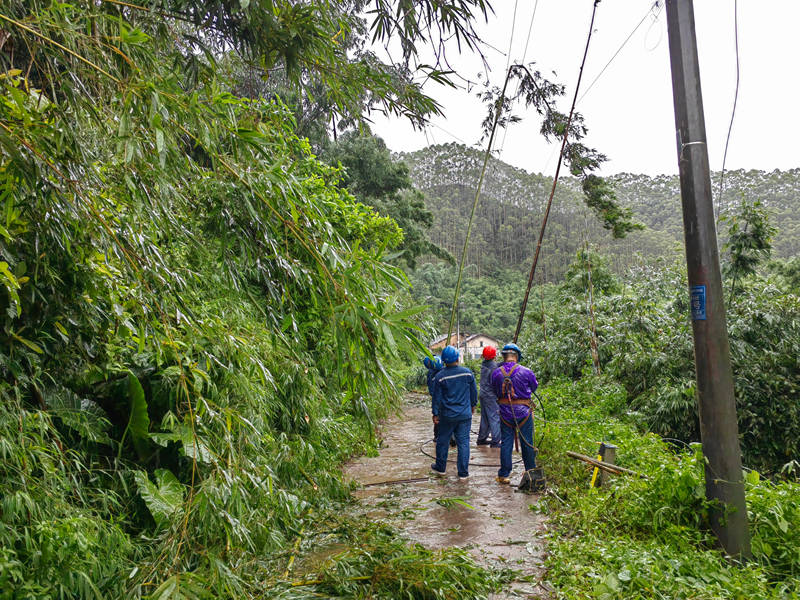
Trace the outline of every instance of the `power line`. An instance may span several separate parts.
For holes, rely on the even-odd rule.
[[[654,19],[658,17],[658,13],[653,11],[656,9],[660,9],[661,4],[661,0],[656,0],[650,7],[643,17],[619,47],[611,58],[586,89],[578,100],[579,104],[600,78],[640,27],[651,13],[654,15]]]
[[[483,164],[477,185],[475,196],[465,237],[454,294],[453,302],[446,340],[448,344],[451,337],[458,304],[458,299],[463,273],[464,263],[466,258],[471,231],[489,158],[491,154],[491,150],[500,116],[504,102],[510,73],[510,56],[515,30],[518,0],[515,0],[514,12],[510,38],[508,59],[509,67],[507,67],[503,86],[499,101],[495,110],[494,119],[490,136],[484,156]]]
[[[445,133],[457,141],[465,145],[466,146],[470,146],[470,144],[451,132],[437,124],[429,120],[429,125],[438,129]]]
[[[530,22],[522,59],[521,63],[524,65],[526,60],[530,39],[531,37],[534,20],[538,6],[539,0],[536,0],[534,6]],[[503,138],[501,142],[498,154],[502,154],[505,144],[508,131],[510,124],[507,124],[504,128]],[[513,97],[516,98],[519,90],[520,81],[517,81],[515,91]],[[510,61],[507,66],[507,71],[510,66]],[[510,52],[509,57],[510,59]]]
[[[574,114],[584,67],[586,62],[596,14],[596,10],[600,0],[595,0],[585,47],[570,111],[567,120],[556,170],[541,227],[530,273],[513,340],[516,342],[520,333],[536,268],[547,223],[553,199],[557,184],[570,129],[570,125]]]
[[[719,217],[723,191],[723,184],[728,150],[738,99],[740,76],[739,41],[738,30],[738,0],[734,0],[734,18],[735,40],[736,68],[736,80],[734,100],[731,117],[727,134],[721,172],[720,175],[719,189],[716,206],[715,222],[719,222]]]
[[[517,10],[518,6],[518,0],[515,0],[513,16],[512,17],[512,30],[509,43],[509,47],[507,55],[507,62],[506,71],[508,71],[510,65],[513,42],[515,31]]]

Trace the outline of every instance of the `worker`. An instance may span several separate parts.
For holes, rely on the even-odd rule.
[[[432,399],[433,396],[433,380],[435,376],[444,366],[439,356],[435,356],[432,358],[426,355],[423,360],[423,365],[427,368],[426,379],[427,387]],[[438,437],[438,425],[434,423],[433,434],[434,444]]]
[[[430,465],[433,473],[439,475],[445,475],[449,447],[447,442],[454,433],[457,446],[457,472],[460,479],[469,478],[469,437],[472,417],[477,401],[477,389],[474,375],[470,369],[459,365],[459,351],[449,344],[442,352],[441,357],[445,367],[435,375],[433,382],[432,411],[432,421],[439,426],[439,434],[436,444],[436,462]]]
[[[496,394],[493,388],[491,380],[492,374],[498,365],[494,360],[497,354],[495,346],[484,346],[482,353],[483,360],[480,373],[479,399],[481,414],[477,441],[477,445],[488,445],[493,448],[500,447],[501,440],[499,411]]]
[[[534,372],[518,363],[522,357],[521,349],[515,343],[508,343],[501,351],[503,362],[492,374],[492,385],[498,398],[501,434],[500,467],[496,480],[504,485],[510,483],[509,475],[512,469],[512,452],[515,434],[519,436],[520,448],[526,472],[535,468],[536,452],[533,443],[533,417],[531,407],[531,397],[539,385]]]

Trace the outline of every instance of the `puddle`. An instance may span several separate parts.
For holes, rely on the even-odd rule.
[[[345,467],[345,476],[363,485],[355,492],[369,518],[385,520],[402,530],[409,539],[430,548],[460,547],[466,550],[481,564],[509,566],[534,582],[519,582],[495,597],[550,598],[549,594],[537,583],[543,572],[546,519],[534,510],[540,496],[516,492],[516,485],[500,485],[495,480],[499,463],[499,449],[475,445],[476,434],[470,434],[470,479],[459,480],[455,469],[456,450],[452,447],[448,456],[447,474],[443,477],[429,475],[432,459],[423,453],[435,454],[428,396],[412,393],[407,399],[403,413],[386,421],[381,430],[382,443],[379,457],[360,457]],[[523,472],[520,455],[514,452],[515,465],[511,477],[513,483],[518,482]],[[477,431],[479,418],[473,416],[473,432]],[[422,478],[421,482],[387,483]]]

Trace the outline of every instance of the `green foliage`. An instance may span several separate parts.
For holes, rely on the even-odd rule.
[[[482,333],[503,339],[510,338],[514,330],[520,299],[524,290],[524,283],[515,272],[509,270],[497,271],[493,277],[473,277],[472,269],[465,269],[464,278],[461,285],[459,318],[461,331],[467,331],[471,333]],[[429,313],[434,332],[438,333],[446,329],[449,322],[450,312],[457,274],[457,267],[442,263],[428,263],[422,265],[410,274],[415,302],[430,306]]]
[[[610,230],[614,238],[622,238],[632,231],[645,229],[643,225],[632,221],[632,209],[628,207],[619,207],[612,187],[607,181],[595,175],[588,175],[582,179],[582,187],[586,200],[586,204],[601,218],[604,228]]]
[[[565,139],[562,156],[572,176],[579,179],[585,203],[602,221],[604,228],[611,231],[614,238],[623,238],[629,232],[644,228],[632,220],[632,209],[618,206],[613,189],[605,180],[593,173],[608,159],[603,154],[581,142],[588,132],[582,115],[577,112],[563,114],[554,108],[555,101],[566,92],[564,86],[550,82],[537,70],[531,70],[525,65],[517,64],[510,66],[507,83],[516,80],[516,91],[513,96],[504,97],[505,89],[494,88],[482,95],[489,107],[489,113],[483,123],[485,137],[496,122],[505,126],[521,119],[508,113],[518,100],[542,117],[540,132],[544,139],[558,143]]]
[[[630,231],[623,239],[613,239],[586,206],[580,182],[571,176],[560,176],[536,273],[549,283],[559,283],[578,251],[586,241],[607,259],[610,269],[623,278],[631,268],[661,260],[668,264],[684,257],[680,189],[677,175],[648,176],[623,173],[603,178],[611,188],[621,209],[632,209],[632,219],[645,225],[647,229]],[[516,269],[520,278],[529,270],[544,209],[552,184],[552,177],[515,168],[492,157],[489,162],[467,253],[467,264],[475,264],[477,269],[464,274],[494,276],[496,270]],[[412,181],[425,195],[427,208],[433,212],[434,222],[429,234],[431,241],[453,253],[460,256],[483,156],[478,149],[452,143],[432,146],[400,157],[409,166]],[[749,198],[759,198],[769,215],[770,222],[778,228],[773,241],[773,256],[787,260],[800,253],[800,207],[796,200],[800,193],[800,169],[767,173],[758,171],[726,171],[726,190],[719,202],[721,216],[733,214],[743,193]],[[726,229],[720,228],[720,244],[726,241]]]
[[[150,420],[148,414],[148,408],[144,391],[137,377],[132,373],[128,373],[127,378],[127,386],[128,396],[130,403],[130,416],[121,440],[119,444],[121,453],[126,436],[130,433],[131,438],[140,457],[144,456],[146,443],[149,437]]]
[[[135,471],[134,476],[138,491],[155,521],[158,526],[168,523],[175,514],[182,511],[184,496],[184,487],[170,471],[165,469],[156,469],[154,473],[156,484],[151,483],[146,472],[140,471]]]
[[[725,247],[729,254],[729,258],[725,268],[726,274],[734,280],[754,274],[759,263],[763,262],[770,255],[772,247],[772,239],[776,231],[770,224],[766,211],[759,200],[751,203],[742,199],[738,212],[730,217],[730,225],[728,229],[728,238]],[[732,286],[731,293],[736,290]]]
[[[308,142],[297,137],[291,113],[276,97],[251,101],[236,97],[214,62],[220,48],[232,48],[299,81],[304,71],[329,80],[333,105],[359,107],[365,85],[374,101],[420,117],[433,105],[412,88],[393,90],[388,71],[351,63],[334,36],[348,25],[341,5],[251,2],[172,2],[152,8],[106,2],[83,4],[13,2],[2,10],[8,52],[0,53],[0,200],[5,216],[0,234],[0,454],[0,553],[0,595],[12,598],[261,597],[275,582],[276,568],[300,527],[314,528],[312,512],[348,498],[336,467],[348,457],[371,447],[371,419],[383,417],[398,394],[391,373],[394,362],[422,350],[404,273],[386,260],[403,235],[395,222],[360,203],[337,185],[341,173],[314,158]]]
[[[694,361],[684,266],[677,264],[656,267],[644,267],[631,272],[623,288],[595,289],[595,313],[602,371],[623,385],[629,397],[629,406],[651,431],[688,442],[700,440],[694,376]],[[728,311],[730,345],[744,464],[774,474],[799,451],[800,411],[796,398],[800,384],[797,357],[800,350],[800,332],[797,327],[800,310],[797,296],[780,289],[773,282],[753,276],[741,282],[736,304]],[[543,381],[560,376],[579,378],[590,363],[590,324],[585,295],[574,279],[580,271],[577,264],[574,273],[561,287],[562,294],[545,308],[548,336],[546,343],[541,337],[539,324],[529,323],[530,332],[522,340],[535,370]]]
[[[403,240],[398,249],[399,255],[410,269],[414,269],[418,258],[422,255],[432,255],[452,262],[452,255],[427,240],[426,233],[433,221],[433,214],[426,209],[422,194],[413,188],[408,173],[408,168],[403,162],[393,160],[383,141],[378,137],[352,132],[342,136],[327,147],[325,158],[344,167],[342,184],[362,202],[375,208],[379,213],[392,219],[403,230]]]
[[[699,446],[672,448],[652,434],[642,434],[624,413],[625,391],[605,378],[587,376],[579,382],[557,381],[541,390],[546,404],[548,425],[538,421],[536,427],[545,429],[540,452],[552,494],[540,508],[551,514],[551,522],[556,528],[549,541],[549,579],[563,598],[701,598],[740,597],[777,598],[792,597],[800,584],[797,567],[798,482],[774,483],[760,478],[754,471],[747,475],[747,502],[753,540],[753,561],[742,566],[728,561],[716,547],[708,524],[708,506],[705,496],[703,459]],[[609,476],[603,487],[590,489],[591,467],[563,456],[566,449],[592,455],[601,439],[618,445],[616,463],[648,477]]]
[[[487,569],[478,567],[464,550],[456,548],[432,551],[417,544],[410,546],[398,541],[394,532],[381,525],[355,526],[351,523],[346,533],[343,525],[338,527],[335,533],[343,546],[332,560],[325,561],[316,572],[295,582],[292,589],[277,592],[276,598],[306,598],[310,595],[341,598],[408,598],[416,600],[430,600],[487,598],[491,592],[495,592],[513,577],[509,569]]]

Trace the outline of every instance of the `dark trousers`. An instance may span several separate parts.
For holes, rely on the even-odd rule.
[[[452,420],[440,418],[439,427],[439,435],[436,442],[436,469],[442,472],[446,471],[446,466],[449,449],[449,442],[451,435],[455,436],[457,447],[457,467],[458,475],[463,477],[469,474],[468,470],[469,458],[470,454],[469,447],[469,439],[471,423],[471,418],[456,420]]]
[[[533,446],[533,418],[531,416],[526,419],[524,423],[520,422],[518,429],[519,435],[519,443],[524,465],[525,471],[535,468],[536,464],[536,452]],[[501,419],[500,427],[501,431],[501,439],[500,458],[501,466],[498,472],[498,476],[503,477],[508,477],[512,469],[512,452],[514,444],[514,427],[504,420],[506,419]]]

